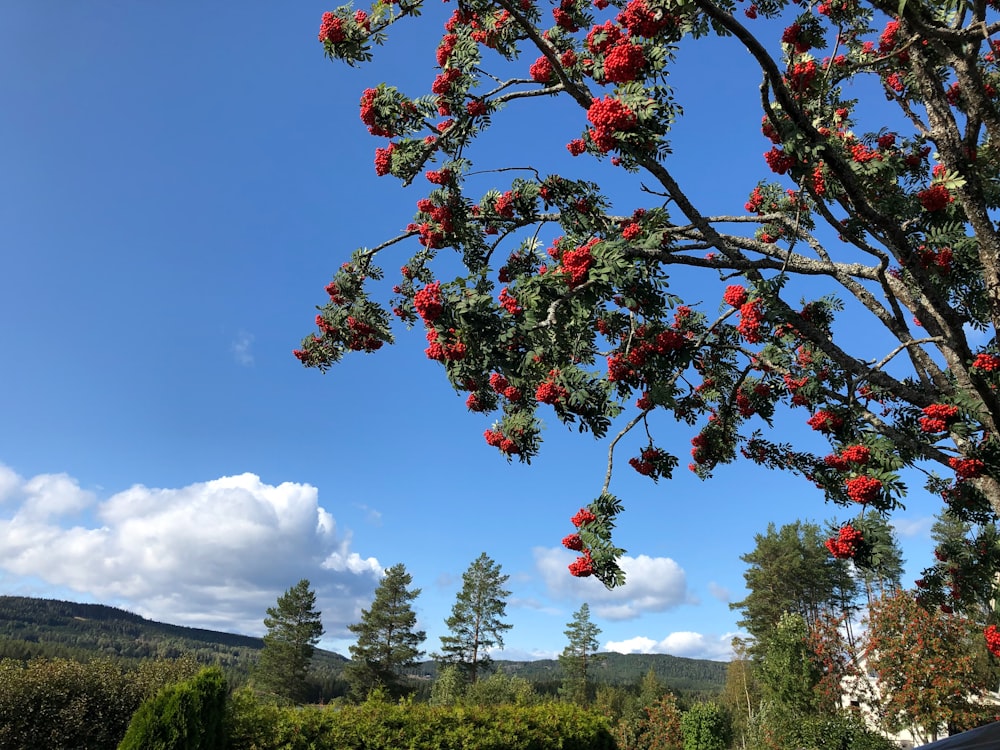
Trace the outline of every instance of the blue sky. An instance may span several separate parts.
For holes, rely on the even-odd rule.
[[[529,467],[505,463],[480,437],[492,419],[467,413],[436,364],[424,358],[422,333],[400,331],[399,345],[372,356],[354,356],[327,375],[302,368],[290,353],[307,333],[332,271],[358,246],[375,244],[405,226],[422,191],[375,176],[371,160],[377,145],[357,117],[362,89],[388,79],[415,95],[429,89],[441,24],[452,8],[432,3],[420,25],[397,36],[376,64],[356,70],[325,61],[316,36],[323,3],[208,4],[181,0],[168,8],[118,0],[76,4],[41,1],[0,5],[0,97],[0,238],[4,256],[0,285],[0,592],[114,604],[162,621],[260,635],[265,607],[303,576],[318,591],[329,647],[347,654],[349,625],[369,603],[381,570],[402,561],[423,593],[414,603],[431,652],[437,648],[464,569],[484,550],[510,575],[509,631],[501,658],[553,657],[565,646],[564,628],[583,601],[589,602],[605,648],[726,659],[738,617],[727,605],[745,595],[741,560],[768,522],[823,521],[838,514],[811,485],[745,465],[725,467],[708,483],[685,471],[657,486],[630,471],[622,453],[612,488],[627,504],[616,541],[628,550],[629,585],[614,592],[566,573],[572,554],[559,547],[573,513],[599,492],[605,471],[606,446],[551,424],[541,457]],[[673,80],[686,113],[674,136],[673,168],[708,210],[737,213],[764,170],[754,69],[713,44],[686,52]],[[572,160],[563,147],[585,127],[583,112],[532,101],[501,116],[474,158],[483,167],[531,163],[604,182],[624,212],[643,204],[633,181],[586,156]],[[897,522],[911,580],[929,562],[932,501],[917,490]],[[662,424],[671,444],[686,463],[691,428]],[[383,264],[391,273],[406,260],[402,249]],[[681,277],[682,293],[697,297],[703,290]]]

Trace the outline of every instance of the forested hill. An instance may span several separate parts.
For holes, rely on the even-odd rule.
[[[677,692],[715,693],[721,691],[725,683],[728,663],[699,659],[684,658],[665,654],[635,654],[601,653],[589,671],[595,683],[615,685],[636,685],[652,669],[661,683]],[[519,662],[496,659],[497,663],[505,672],[518,675],[532,682],[544,682],[562,679],[558,660],[543,660]]]
[[[110,657],[127,659],[168,658],[190,655],[204,663],[217,664],[236,674],[248,674],[263,644],[261,638],[156,622],[116,607],[26,597],[0,596],[0,658],[26,659],[35,656],[62,657],[85,660],[97,657]],[[719,692],[725,682],[727,663],[662,655],[627,655],[608,653],[593,667],[594,682],[608,684],[635,685],[652,669],[663,684],[677,691]],[[506,673],[520,676],[534,683],[557,683],[563,677],[557,660],[513,661],[497,658],[497,667]],[[312,670],[319,677],[331,681],[338,679],[346,658],[333,652],[317,650]],[[434,662],[422,662],[413,672],[419,679],[433,677],[436,671]]]
[[[12,596],[0,596],[0,655],[21,658],[37,655],[82,658],[105,656],[129,659],[154,658],[173,658],[190,653],[201,660],[214,662],[217,657],[223,664],[234,664],[262,647],[262,639],[156,622],[124,610],[104,605]]]

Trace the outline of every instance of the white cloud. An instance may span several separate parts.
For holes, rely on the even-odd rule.
[[[708,585],[709,591],[712,596],[723,603],[727,603],[731,601],[731,592],[729,589],[714,582],[710,582]]]
[[[254,365],[254,356],[252,350],[252,345],[254,341],[254,336],[246,331],[239,331],[235,340],[231,345],[230,350],[238,364],[248,367]]]
[[[0,498],[7,497],[7,518],[0,519],[0,569],[14,576],[32,577],[99,602],[121,606],[156,620],[251,634],[262,633],[264,612],[282,592],[304,577],[312,582],[328,636],[347,634],[346,625],[356,621],[361,607],[367,606],[383,571],[376,558],[364,558],[350,549],[350,534],[338,534],[333,516],[320,506],[317,488],[289,481],[272,487],[249,473],[172,489],[150,488],[138,484],[101,502],[67,475],[41,475],[25,480],[0,465]],[[97,522],[79,521],[79,511],[88,509]]]
[[[594,578],[575,578],[568,573],[567,566],[576,557],[562,548],[535,548],[534,553],[536,566],[550,594],[557,598],[570,598],[587,601],[596,616],[612,620],[633,619],[645,613],[662,612],[686,603],[695,603],[696,599],[687,589],[685,571],[671,558],[654,558],[643,555],[636,557],[624,556],[619,562],[626,575],[626,585],[610,590]]]
[[[931,517],[923,517],[909,518],[897,516],[889,520],[894,530],[899,537],[904,538],[922,537],[928,535],[935,519]]]
[[[646,654],[668,654],[681,657],[718,660],[730,660],[732,656],[731,640],[734,634],[730,633],[719,636],[706,636],[697,632],[679,631],[670,634],[665,638],[659,641],[643,636],[638,636],[621,641],[611,641],[605,645],[604,650],[625,654],[635,653]]]

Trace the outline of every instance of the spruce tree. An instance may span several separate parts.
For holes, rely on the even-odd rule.
[[[503,621],[506,613],[506,598],[512,593],[503,587],[510,576],[501,574],[501,567],[484,552],[474,561],[463,575],[463,584],[452,610],[452,614],[445,622],[452,635],[441,636],[441,653],[435,657],[443,663],[456,665],[464,672],[470,683],[476,682],[479,674],[490,669],[492,662],[488,653],[490,648],[497,646],[503,649],[503,633],[513,627]]]
[[[599,646],[597,637],[601,631],[590,619],[589,603],[583,603],[564,632],[570,641],[558,658],[564,674],[560,692],[565,699],[584,706],[588,701],[588,669],[598,657],[596,656]]]
[[[263,638],[264,645],[255,674],[255,685],[260,692],[284,701],[301,702],[305,699],[307,691],[307,674],[316,644],[324,632],[321,620],[321,613],[316,610],[316,597],[307,579],[302,579],[277,599],[276,606],[268,608],[264,622],[267,632]]]
[[[358,636],[356,644],[349,648],[352,660],[344,671],[344,677],[349,682],[351,698],[362,701],[376,686],[399,698],[405,691],[402,676],[405,669],[414,665],[423,652],[420,647],[426,637],[425,631],[416,631],[416,616],[410,604],[422,591],[408,588],[412,583],[412,576],[407,573],[404,564],[400,563],[389,568],[375,592],[375,598],[369,610],[362,610],[362,621],[347,627]]]

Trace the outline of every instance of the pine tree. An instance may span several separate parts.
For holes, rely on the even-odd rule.
[[[483,552],[463,575],[463,584],[452,610],[452,614],[445,622],[452,635],[441,636],[441,654],[434,657],[446,664],[455,664],[464,672],[470,683],[474,683],[481,672],[487,671],[493,665],[488,652],[494,645],[503,648],[503,633],[513,626],[502,621],[506,613],[506,599],[511,593],[503,587],[510,575],[502,575],[500,565],[496,563]]]
[[[277,599],[276,606],[268,608],[264,623],[268,631],[263,638],[264,645],[255,674],[255,682],[257,689],[278,699],[296,702],[304,700],[307,689],[306,677],[316,644],[324,632],[321,620],[321,613],[315,610],[316,598],[307,579],[302,579]]]
[[[588,701],[588,668],[598,657],[596,655],[599,645],[597,637],[602,631],[590,621],[589,603],[583,603],[564,632],[570,641],[558,659],[564,673],[563,682],[559,692],[568,700],[584,706]]]
[[[370,609],[362,611],[362,621],[347,627],[358,636],[356,644],[350,647],[352,662],[344,669],[344,676],[350,685],[350,696],[361,701],[376,687],[381,687],[394,697],[400,697],[405,691],[402,679],[403,670],[414,665],[423,652],[420,647],[426,637],[425,631],[416,631],[416,616],[410,604],[421,593],[420,589],[409,589],[413,578],[401,563],[388,569],[377,589]]]
[[[747,629],[754,641],[750,651],[757,655],[785,613],[798,613],[807,622],[813,622],[821,613],[852,611],[858,594],[857,583],[851,576],[847,561],[833,558],[825,545],[825,538],[817,524],[796,521],[778,528],[769,523],[766,534],[755,534],[755,550],[740,557],[749,566],[744,576],[749,594],[744,600],[730,604],[730,608],[742,611],[743,619],[737,624]]]

